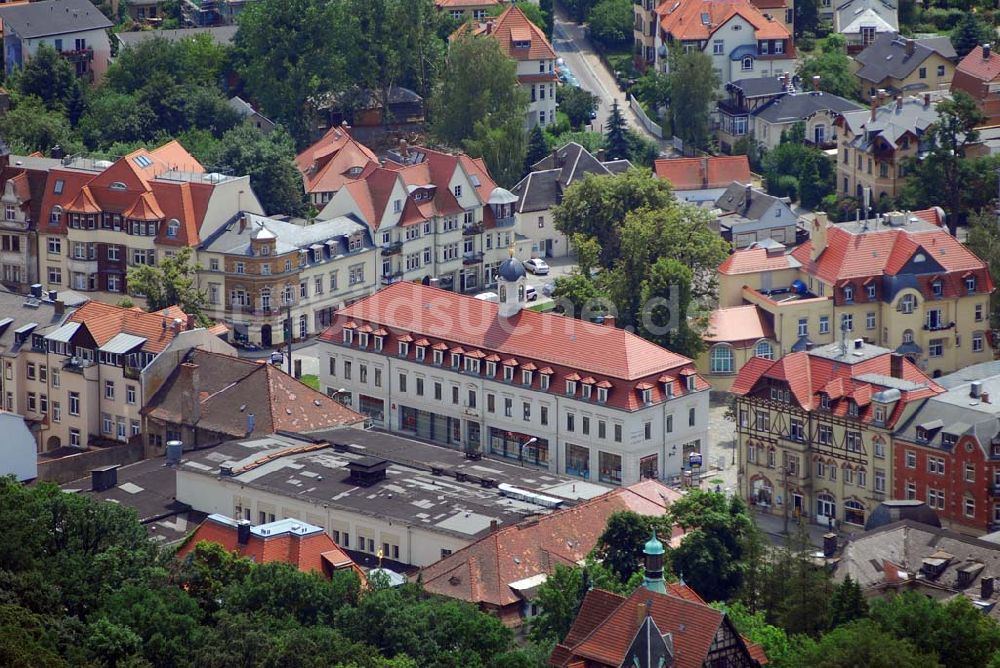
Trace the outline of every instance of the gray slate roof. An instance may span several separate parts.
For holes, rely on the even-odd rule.
[[[217,45],[231,45],[237,31],[237,26],[231,26],[200,27],[162,30],[141,30],[116,33],[116,37],[124,46],[133,46],[142,42],[158,38],[162,38],[174,42],[201,34],[208,34]]]
[[[98,29],[109,29],[113,24],[88,0],[49,0],[42,2],[5,6],[0,6],[0,18],[4,23],[4,29],[12,31],[23,39],[27,39],[80,32]]]
[[[747,199],[747,189],[745,184],[733,182],[715,202],[715,207],[727,213],[735,213],[749,220],[758,220],[776,203],[782,203],[780,198],[770,195],[762,191],[750,188],[750,200],[748,206]],[[794,223],[794,217],[789,220]]]
[[[897,108],[897,103],[892,101],[878,108],[876,112],[876,120],[870,121],[870,109],[859,109],[855,111],[842,112],[843,117],[855,135],[851,143],[851,147],[867,151],[871,149],[876,136],[880,136],[894,146],[905,133],[910,132],[919,136],[939,118],[935,104],[925,106],[921,99],[915,97],[903,98],[901,107]],[[867,132],[860,132],[863,126]]]
[[[238,217],[219,229],[204,241],[200,248],[205,251],[245,256],[251,256],[251,237],[262,228],[276,237],[275,254],[283,254],[300,250],[307,250],[314,244],[325,245],[327,241],[335,242],[331,247],[335,249],[332,258],[348,253],[347,238],[358,232],[363,232],[362,250],[374,248],[367,226],[349,217],[343,216],[324,221],[318,221],[311,225],[299,225],[246,212],[247,223],[241,231]]]
[[[761,77],[741,79],[730,82],[726,84],[727,90],[731,88],[740,90],[745,98],[763,97],[775,95],[779,95],[785,92],[783,77],[769,76],[771,77]]]
[[[801,93],[787,94],[777,98],[756,111],[753,115],[770,123],[783,123],[794,122],[808,118],[816,113],[828,110],[837,113],[857,110],[863,108],[856,103],[836,95],[820,92]]]
[[[856,74],[860,78],[877,84],[887,78],[904,79],[920,66],[927,58],[936,53],[947,59],[957,59],[957,54],[949,39],[944,37],[914,40],[914,53],[910,56],[906,55],[907,39],[892,33],[878,34],[873,43],[854,57],[861,66]]]
[[[517,209],[519,213],[547,210],[561,201],[563,191],[573,182],[590,173],[601,175],[621,174],[632,166],[628,160],[618,160],[602,162],[576,142],[570,142],[531,166],[532,171],[510,190],[519,198]]]
[[[944,433],[959,436],[966,434],[974,435],[988,456],[991,441],[1000,435],[1000,374],[976,379],[981,383],[981,391],[989,395],[991,403],[985,403],[970,396],[971,381],[961,380],[952,383],[946,392],[924,400],[905,422],[898,427],[893,436],[912,443],[918,442],[916,434],[918,426],[941,425],[928,434],[927,445],[948,449],[941,440]]]
[[[54,304],[50,301],[29,300],[26,296],[0,289],[0,353],[9,354],[18,352],[24,343],[30,347],[30,336],[23,342],[16,341],[15,331],[33,323],[37,324],[31,334],[43,334],[57,329],[73,311],[67,307],[61,315],[55,313]]]

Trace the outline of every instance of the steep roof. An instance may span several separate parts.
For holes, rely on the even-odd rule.
[[[512,2],[510,7],[497,17],[472,26],[473,35],[487,35],[498,41],[502,50],[509,58],[520,61],[531,60],[556,59],[556,54],[541,28],[532,23],[520,8]],[[469,24],[455,32],[458,34],[466,29]],[[528,42],[528,47],[518,46]]]
[[[374,152],[353,138],[346,126],[337,126],[331,128],[316,142],[296,155],[296,164],[303,177],[306,193],[323,192],[335,192],[349,181],[359,178],[361,171],[370,163],[378,164],[378,159]]]
[[[1000,55],[992,50],[988,59],[983,57],[983,51],[981,46],[976,46],[961,60],[956,69],[956,73],[960,73],[983,82],[994,82],[1000,75]]]
[[[356,424],[364,421],[364,417],[322,393],[309,387],[269,364],[196,349],[192,349],[185,357],[185,365],[178,365],[143,409],[143,414],[171,424],[184,424],[240,438],[247,434],[247,416],[252,413],[255,420],[254,433],[271,433],[281,431],[304,433]],[[192,397],[197,397],[197,415],[191,415]]]
[[[731,183],[715,202],[715,207],[724,212],[738,214],[746,219],[758,220],[775,204],[786,204],[780,198],[738,182]]]
[[[769,20],[753,5],[747,0],[682,0],[673,3],[665,2],[655,10],[660,17],[660,26],[667,33],[671,34],[675,40],[688,41],[708,39],[732,18],[738,15],[753,26],[756,39],[792,39],[789,33],[782,23]],[[789,53],[785,56],[792,59],[795,54]]]
[[[848,0],[836,6],[834,13],[835,17],[835,30],[846,33],[855,33],[860,32],[862,26],[874,26],[877,32],[898,32],[898,16],[896,3],[887,0]]]
[[[21,39],[28,39],[112,28],[113,23],[88,0],[49,0],[42,2],[0,6],[0,17],[6,31],[16,33]]]
[[[512,192],[519,197],[518,206],[518,213],[546,210],[559,203],[566,188],[575,181],[582,179],[586,174],[609,175],[621,173],[632,166],[628,160],[621,160],[602,162],[578,143],[570,142],[548,155],[531,166],[531,172],[512,188]]]
[[[675,191],[726,188],[733,182],[751,183],[751,176],[749,162],[746,155],[738,156],[718,156],[698,158],[659,159],[654,162],[654,171],[657,178],[669,180]]]
[[[776,124],[792,122],[807,119],[819,112],[828,111],[838,113],[862,109],[859,104],[836,95],[819,91],[792,93],[780,96],[753,112],[754,116]]]
[[[875,40],[854,58],[861,65],[856,74],[859,78],[876,83],[881,82],[884,78],[904,79],[935,53],[946,59],[952,60],[957,57],[955,50],[948,38],[930,38],[911,40],[892,33],[883,33],[876,36]],[[907,55],[908,43],[912,41],[913,54]]]
[[[243,557],[248,557],[258,564],[280,562],[291,564],[303,572],[315,572],[328,575],[337,570],[350,569],[356,573],[361,581],[366,582],[363,572],[321,527],[314,526],[296,519],[283,519],[250,528],[248,540],[243,544],[239,543],[238,523],[229,517],[218,514],[210,514],[189,536],[177,551],[177,558],[184,559],[200,542],[208,542],[220,545],[228,552],[234,552]]]
[[[592,550],[612,513],[627,510],[648,516],[662,516],[669,504],[682,497],[679,493],[656,480],[645,480],[527,522],[502,528],[422,570],[422,580],[427,591],[467,601],[504,607],[522,600],[509,585],[533,576],[552,573],[556,565],[573,566]]]
[[[177,306],[156,312],[145,312],[138,308],[125,308],[100,302],[89,301],[68,317],[67,322],[84,324],[98,346],[102,346],[119,334],[126,334],[146,339],[141,349],[146,352],[157,353],[162,352],[179,332],[192,328],[187,317]],[[181,319],[180,329],[175,328],[174,319]]]
[[[893,147],[907,134],[913,139],[917,139],[933,124],[937,121],[939,116],[936,105],[932,103],[925,104],[923,99],[911,96],[903,98],[900,102],[891,101],[878,107],[873,121],[870,109],[858,109],[841,112],[834,124],[846,126],[854,135],[848,146],[871,153],[880,145],[878,140],[883,140]]]

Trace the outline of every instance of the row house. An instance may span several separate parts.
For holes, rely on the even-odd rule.
[[[372,279],[378,288],[402,281],[421,281],[459,292],[477,292],[493,284],[498,266],[515,240],[515,195],[497,186],[490,176],[482,159],[473,159],[463,154],[453,155],[421,147],[403,147],[381,166],[369,165],[359,179],[346,183],[319,213],[319,221],[348,215],[364,223],[370,230],[379,254],[377,273]]]
[[[179,351],[198,346],[235,354],[232,348],[218,338],[217,332],[195,327],[192,319],[175,307],[152,313],[89,301],[64,318],[59,318],[62,302],[54,301],[49,322],[30,322],[13,331],[19,343],[11,358],[4,352],[4,395],[10,411],[21,414],[38,425],[39,451],[49,451],[63,446],[82,447],[96,444],[131,441],[141,434],[141,410],[145,399],[157,389],[164,369]]]
[[[378,158],[369,148],[352,137],[349,128],[345,123],[331,128],[318,140],[296,156],[296,165],[302,176],[306,194],[313,207],[321,208],[349,181],[359,178],[364,168],[370,164],[378,164]]]
[[[731,387],[736,399],[740,494],[759,510],[788,518],[802,518],[831,527],[841,523],[861,529],[872,511],[894,492],[893,429],[905,422],[924,401],[944,391],[904,356],[855,338],[787,355],[778,360],[754,358],[742,368]]]
[[[852,196],[861,202],[867,190],[875,198],[895,198],[901,193],[912,168],[912,161],[919,158],[929,149],[927,131],[938,119],[936,104],[932,102],[930,94],[924,94],[922,98],[898,96],[889,102],[881,92],[871,98],[871,110],[862,109],[841,113],[834,122],[840,136],[840,146],[837,164],[837,183],[839,192],[846,196]]]
[[[863,95],[868,96],[877,95],[881,89],[892,95],[933,90],[947,90],[953,80],[957,55],[953,45],[947,37],[935,37],[919,39],[904,38],[894,33],[879,34],[872,43],[854,57],[852,64]]]
[[[80,158],[67,158],[50,170],[42,201],[42,217],[38,225],[39,281],[49,290],[69,288],[112,303],[129,294],[141,301],[141,296],[128,289],[126,278],[128,267],[154,264],[186,246],[195,246],[240,211],[263,214],[247,176],[237,177],[207,172],[176,140],[154,150],[139,149],[113,162]]]
[[[300,225],[248,213],[242,213],[205,239],[197,249],[199,287],[207,296],[205,315],[230,327],[236,341],[249,342],[266,347],[286,342],[288,338],[303,339],[329,326],[336,310],[372,292],[377,270],[377,256],[369,228],[353,218],[338,217],[308,225]]]
[[[792,35],[783,23],[767,18],[748,0],[679,0],[673,3],[665,2],[657,10],[659,24],[656,48],[656,70],[666,73],[669,69],[669,52],[670,48],[698,49],[710,57],[721,84],[740,79],[759,77],[775,77],[795,70],[796,57]]]
[[[496,40],[505,54],[517,63],[516,73],[519,84],[528,97],[528,106],[525,127],[530,130],[536,125],[545,126],[554,123],[557,104],[555,92],[558,79],[554,69],[557,55],[542,29],[532,23],[516,4],[511,3],[510,7],[494,19],[464,24],[451,36],[452,40],[466,33]]]
[[[971,96],[976,102],[980,110],[986,116],[985,125],[990,126],[1000,124],[1000,56],[993,52],[989,43],[973,48],[959,63],[955,71],[951,86],[951,92],[961,91]]]
[[[989,299],[994,287],[986,264],[942,227],[944,215],[938,208],[910,213],[893,213],[873,219],[830,225],[822,213],[810,225],[810,239],[788,254],[780,243],[758,244],[735,252],[719,266],[719,310],[754,305],[774,335],[761,344],[761,354],[776,359],[786,354],[848,338],[863,338],[866,342],[890,348],[910,358],[921,370],[934,377],[993,358],[988,336]],[[699,363],[717,390],[731,380],[740,369],[736,342],[746,341],[751,335],[731,328],[716,335]]]
[[[691,454],[700,453],[707,437],[708,384],[698,377],[690,361],[606,322],[602,325],[526,310],[524,265],[512,256],[499,269],[498,304],[406,282],[395,284],[339,312],[333,326],[320,336],[321,385],[362,413],[369,415],[376,426],[478,455],[486,454],[609,485],[629,484],[643,478],[678,479]]]
[[[996,402],[1000,386],[997,364],[990,362],[962,370],[938,380],[948,390],[929,399],[904,423],[899,426],[894,436],[894,498],[923,501],[936,512],[944,526],[960,532],[977,535],[995,531],[1000,527],[1000,410]]]
[[[36,156],[11,156],[5,144],[0,141],[0,212],[0,279],[4,288],[27,295],[30,286],[39,282],[38,264],[37,222],[40,218],[42,197],[44,192],[48,171],[59,164],[58,160]]]

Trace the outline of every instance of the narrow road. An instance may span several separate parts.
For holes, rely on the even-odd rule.
[[[613,75],[605,66],[591,46],[583,27],[574,22],[558,4],[555,11],[553,38],[552,42],[555,50],[578,79],[582,88],[596,95],[599,99],[597,118],[591,123],[591,129],[598,132],[604,131],[611,112],[613,100],[617,100],[629,126],[644,135],[658,142],[662,148],[666,148],[665,144],[645,129],[629,106],[626,94],[619,89]]]

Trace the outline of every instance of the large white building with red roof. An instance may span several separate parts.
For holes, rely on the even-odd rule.
[[[525,269],[513,256],[499,268],[499,305],[408,282],[397,283],[338,312],[332,326],[320,336],[321,385],[383,428],[466,451],[501,458],[610,485],[629,484],[643,478],[673,479],[679,477],[690,454],[702,451],[707,439],[709,385],[698,376],[691,361],[619,328],[524,309]]]
[[[494,182],[481,158],[471,158],[464,154],[451,154],[418,146],[410,147],[403,145],[381,165],[370,163],[357,178],[344,184],[323,208],[317,218],[325,220],[347,215],[368,225],[379,254],[375,286],[381,287],[404,281],[420,280],[459,292],[478,292],[494,284],[497,270],[515,239],[515,209],[517,197]]]
[[[71,157],[49,171],[38,224],[39,280],[50,290],[71,289],[113,302],[130,293],[125,281],[128,267],[140,264],[154,264],[185,246],[194,246],[241,211],[264,214],[247,177],[209,173],[176,140],[154,150],[139,149],[113,162]]]

